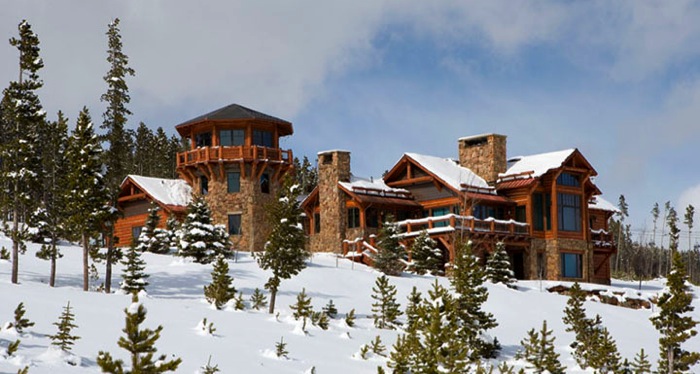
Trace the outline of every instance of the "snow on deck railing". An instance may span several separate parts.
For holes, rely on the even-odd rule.
[[[417,235],[419,231],[427,230],[429,234],[435,234],[452,231],[456,229],[462,229],[474,232],[483,232],[506,233],[522,235],[529,235],[529,224],[512,220],[498,220],[491,217],[484,219],[478,219],[472,216],[464,216],[453,214],[448,214],[440,216],[428,217],[417,219],[410,219],[397,222],[398,227],[406,229],[400,236],[404,237]]]
[[[405,199],[413,199],[412,195],[407,191],[393,191],[374,188],[362,187],[356,186],[352,186],[353,193],[354,192],[366,195],[384,197],[389,197]]]

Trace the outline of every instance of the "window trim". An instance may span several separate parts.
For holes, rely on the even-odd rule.
[[[227,193],[239,193],[241,188],[240,181],[241,173],[237,171],[231,171],[226,173],[227,179]],[[237,177],[234,177],[234,179],[237,183],[233,185],[231,184],[232,178],[231,180],[231,176],[237,174]],[[238,187],[232,190],[232,187],[236,187],[237,186]]]
[[[347,208],[347,228],[357,228],[361,227],[360,210],[359,208],[355,207],[351,207]]]
[[[560,266],[561,278],[579,279],[583,279],[583,255],[579,253],[569,252],[560,252]],[[574,270],[576,274],[572,275],[566,271],[567,269],[566,262],[567,264],[566,258],[571,256],[575,256],[574,263],[575,268]]]
[[[219,146],[245,146],[245,129],[220,129],[219,132]],[[240,144],[237,144],[236,139],[239,138],[234,135],[236,132],[240,132],[242,136],[239,140],[240,140]],[[224,144],[224,139],[228,139],[227,142],[230,140],[230,144]],[[226,132],[230,133],[230,136],[227,137],[223,135]]]
[[[227,226],[228,234],[231,235],[242,235],[242,213],[229,213],[227,216]],[[232,221],[231,221],[233,217],[238,217],[238,228],[232,227]]]
[[[582,228],[582,196],[578,194],[574,194],[561,192],[558,192],[557,196],[558,222],[558,230],[566,232],[581,232]],[[567,217],[572,209],[574,213],[573,216]],[[571,217],[573,219],[573,223],[569,222]],[[575,198],[569,202],[569,198]]]

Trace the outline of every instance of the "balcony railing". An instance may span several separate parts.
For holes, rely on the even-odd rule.
[[[482,233],[501,234],[523,236],[528,236],[530,231],[528,224],[519,222],[512,220],[497,220],[492,218],[484,219],[478,219],[472,216],[461,216],[453,214],[447,214],[447,215],[402,221],[397,222],[402,232],[401,236],[410,236],[417,235],[421,230],[426,230],[430,233],[446,232],[463,229],[475,233]]]
[[[591,230],[591,240],[595,248],[599,248],[616,249],[616,244],[614,240],[613,234],[601,229],[602,230]]]
[[[185,166],[216,161],[233,161],[242,160],[246,161],[255,160],[275,161],[285,163],[292,163],[293,158],[291,150],[284,150],[259,146],[216,146],[214,147],[202,147],[177,154],[177,167]]]

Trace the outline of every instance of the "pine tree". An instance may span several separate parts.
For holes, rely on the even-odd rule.
[[[266,297],[258,287],[254,291],[253,295],[251,297],[251,304],[253,309],[258,310],[259,310],[266,307],[267,305],[267,299]]]
[[[6,357],[12,357],[17,351],[21,342],[22,341],[18,339],[13,342],[9,343],[7,348],[6,351]]]
[[[144,272],[145,268],[145,262],[141,259],[141,255],[139,251],[137,251],[135,243],[131,244],[122,263],[124,267],[122,275],[123,280],[121,284],[121,289],[127,293],[137,293],[143,290],[145,290],[148,285],[147,279],[150,276]]]
[[[263,270],[272,270],[272,275],[265,284],[265,288],[270,291],[269,314],[274,313],[276,297],[282,279],[288,279],[297,274],[306,267],[305,261],[310,256],[305,247],[306,237],[303,230],[302,221],[302,212],[298,198],[300,191],[298,185],[291,184],[291,180],[287,177],[283,183],[283,187],[272,202],[265,207],[269,223],[273,228],[262,253],[256,256],[259,265]]]
[[[399,335],[390,352],[389,356],[388,367],[392,369],[394,373],[411,373],[411,367],[413,366],[410,357],[414,351],[411,348],[407,343],[407,337],[404,335]]]
[[[489,258],[487,262],[486,271],[486,278],[488,279],[493,283],[501,283],[508,286],[512,285],[515,281],[514,273],[511,269],[509,258],[505,250],[505,246],[503,242],[497,242],[495,250]]]
[[[97,363],[103,373],[122,374],[153,373],[160,373],[172,371],[176,371],[181,361],[180,357],[172,360],[166,360],[166,355],[161,355],[154,361],[154,355],[157,351],[155,344],[160,337],[162,326],[158,326],[155,330],[147,329],[141,329],[141,324],[145,321],[146,315],[146,308],[138,301],[138,297],[135,293],[132,297],[132,304],[124,310],[126,317],[126,324],[123,330],[126,336],[119,338],[118,345],[130,353],[131,357],[131,370],[125,372],[123,360],[114,360],[109,352],[100,351],[97,357]]]
[[[234,297],[234,309],[237,310],[244,310],[245,308],[245,303],[242,292],[239,292],[237,296],[238,297]]]
[[[23,333],[24,329],[34,326],[34,322],[32,322],[27,318],[24,317],[26,311],[23,302],[20,302],[16,308],[14,312],[14,319],[13,326],[18,333]]]
[[[125,128],[128,116],[132,114],[127,107],[130,102],[129,90],[125,78],[129,76],[134,76],[134,70],[128,66],[128,56],[122,52],[122,44],[119,26],[120,20],[117,18],[108,24],[108,30],[106,34],[108,38],[107,61],[110,67],[107,73],[103,78],[108,87],[106,92],[101,96],[101,101],[106,103],[106,109],[101,127],[105,131],[104,140],[110,145],[104,155],[104,161],[106,168],[105,182],[110,195],[108,200],[114,209],[119,193],[119,186],[128,173],[128,165],[131,158],[129,149],[130,137]],[[117,219],[117,215],[111,215],[107,218],[113,223],[105,226],[108,246],[106,257],[105,291],[111,293],[111,286],[112,264],[118,260],[115,255],[113,235],[114,223]]]
[[[385,274],[390,275],[400,275],[405,265],[401,261],[405,255],[405,248],[400,244],[398,236],[399,232],[398,226],[393,221],[393,217],[389,216],[382,226],[379,234],[378,247],[379,251],[374,257],[373,267]]]
[[[495,357],[498,347],[495,343],[486,340],[482,337],[487,330],[494,328],[498,325],[492,314],[482,310],[482,305],[488,300],[488,292],[484,285],[484,273],[476,258],[472,253],[470,241],[457,246],[453,269],[450,280],[455,293],[457,313],[462,324],[460,331],[463,341],[471,347],[470,359],[476,360],[481,357],[486,358]]]
[[[11,221],[3,223],[1,227],[7,237],[12,240],[12,259],[11,282],[18,283],[19,255],[26,249],[25,242],[30,236],[28,218],[37,206],[37,193],[41,176],[41,165],[38,155],[40,144],[38,144],[41,128],[45,123],[45,114],[36,91],[43,86],[43,82],[39,77],[38,72],[44,65],[39,55],[40,50],[38,36],[33,32],[30,24],[24,19],[18,26],[19,38],[10,38],[10,44],[19,50],[19,79],[10,83],[3,93],[2,108],[3,136],[4,140],[0,145],[0,158],[3,162],[0,166],[0,184],[5,189],[0,196],[0,208],[5,217],[12,216]],[[21,222],[24,217],[25,223]]]
[[[95,236],[104,220],[105,204],[109,197],[102,174],[102,164],[100,160],[102,151],[99,141],[93,130],[91,119],[87,108],[83,108],[79,115],[76,125],[68,142],[67,156],[68,160],[68,170],[67,175],[69,198],[66,204],[69,219],[67,223],[71,237],[79,239],[83,249],[83,288],[85,292],[89,289],[89,265],[90,238]]]
[[[275,346],[276,350],[276,356],[279,357],[284,357],[286,358],[289,353],[286,349],[287,342],[286,344],[283,340],[282,336],[280,340]]]
[[[547,324],[545,320],[539,333],[532,329],[528,332],[528,337],[520,342],[523,347],[523,351],[519,352],[515,357],[526,360],[529,364],[528,368],[532,369],[532,372],[538,374],[546,373],[557,374],[564,374],[565,370],[559,361],[559,356],[554,350],[554,336],[552,336],[552,331],[547,329]]]
[[[303,317],[303,319],[310,318],[313,311],[311,304],[311,298],[307,296],[304,287],[301,292],[297,296],[295,304],[290,305],[290,309],[294,310],[293,315],[296,321]]]
[[[229,266],[223,255],[218,255],[211,274],[212,278],[212,282],[208,285],[204,287],[204,293],[207,301],[215,306],[219,310],[223,308],[229,301],[235,297],[237,291],[233,285],[233,279],[229,274]]]
[[[211,357],[210,355],[206,365],[202,366],[201,369],[202,369],[201,374],[214,374],[220,371],[217,364],[212,366],[211,361]]]
[[[407,329],[411,329],[414,328],[416,323],[420,317],[420,311],[422,296],[415,286],[413,286],[412,290],[408,297],[408,301],[405,312],[406,317],[407,321]]]
[[[163,242],[167,243],[168,253],[176,253],[178,249],[179,245],[178,234],[180,231],[179,229],[180,223],[175,216],[170,216],[166,221],[166,228],[163,234]]]
[[[70,352],[73,345],[76,340],[80,339],[80,337],[76,335],[71,335],[71,331],[78,326],[74,322],[75,318],[70,306],[70,302],[68,302],[59,318],[59,321],[53,324],[58,327],[58,332],[54,335],[48,335],[52,342],[51,344],[58,347],[65,352]]]
[[[444,258],[441,250],[437,248],[437,244],[434,240],[430,238],[426,230],[422,230],[411,246],[411,251],[413,264],[411,268],[414,272],[421,275],[427,273],[434,275],[444,275]]]
[[[595,348],[591,353],[590,366],[598,373],[618,373],[621,369],[621,361],[622,361],[615,342],[610,335],[608,330],[605,327],[597,329]]]
[[[169,252],[169,243],[165,240],[161,234],[162,230],[158,229],[158,227],[160,220],[160,216],[158,213],[160,209],[157,205],[152,204],[144,226],[138,238],[132,238],[137,242],[136,249],[140,252],[147,252],[163,254]]]
[[[36,253],[37,257],[50,262],[50,269],[49,286],[54,288],[55,284],[57,259],[62,257],[57,244],[58,240],[65,235],[65,222],[67,218],[65,206],[67,191],[67,182],[65,177],[67,170],[67,162],[66,151],[68,140],[67,120],[59,110],[57,121],[48,122],[41,137],[43,146],[41,155],[43,172],[42,198],[41,207],[35,214],[35,221],[39,232],[45,239],[40,251]]]
[[[231,243],[230,243],[228,234],[222,226],[212,224],[211,211],[203,196],[197,194],[188,205],[185,219],[179,231],[179,249],[178,254],[185,257],[192,257],[196,263],[209,263],[217,256],[221,254],[228,255]]]
[[[646,355],[643,347],[637,355],[636,355],[634,360],[630,366],[633,374],[652,374],[651,365],[648,354]]]
[[[334,304],[332,298],[322,309],[323,311],[327,316],[331,318],[335,318],[337,315],[338,311],[335,305]]]
[[[564,313],[563,322],[568,326],[565,331],[575,333],[575,340],[570,345],[573,350],[572,355],[581,368],[585,368],[590,366],[590,356],[595,348],[595,336],[600,322],[599,318],[593,319],[587,318],[583,304],[585,300],[585,294],[578,283],[574,283],[569,292],[569,298]]]
[[[355,309],[351,309],[346,315],[345,320],[346,325],[349,327],[354,327],[355,325]]]
[[[140,122],[136,130],[135,137],[134,135],[133,164],[128,169],[131,173],[146,176],[153,176],[153,163],[155,160],[154,143],[155,141],[153,132],[147,127],[145,123]]]
[[[383,344],[379,335],[377,335],[374,340],[370,343],[370,348],[373,353],[380,356],[385,356],[386,354],[386,348]]]
[[[402,314],[400,310],[400,306],[396,301],[396,286],[390,285],[388,279],[384,274],[376,279],[375,285],[372,289],[373,293],[371,296],[375,301],[372,305],[372,310],[375,327],[383,329],[394,329],[397,325],[401,325],[398,319]]]

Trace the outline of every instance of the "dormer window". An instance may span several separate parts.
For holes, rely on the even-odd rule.
[[[579,177],[576,175],[571,174],[571,173],[564,172],[559,175],[557,179],[557,183],[558,185],[575,187],[580,187],[580,184]]]

